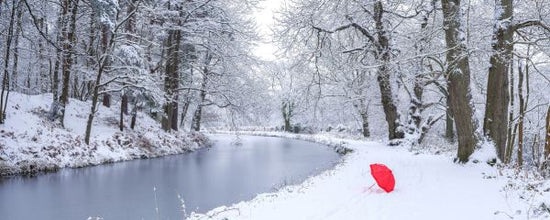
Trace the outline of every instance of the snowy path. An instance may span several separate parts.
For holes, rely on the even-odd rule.
[[[210,217],[217,219],[372,219],[378,220],[393,219],[510,219],[509,215],[519,219],[527,219],[526,212],[527,207],[501,190],[506,182],[506,178],[497,176],[497,170],[483,163],[462,165],[452,163],[450,158],[440,155],[415,155],[402,148],[392,148],[375,142],[347,141],[355,152],[347,156],[344,162],[332,170],[311,178],[301,185],[287,187],[274,194],[262,194],[251,201],[242,202],[229,207],[221,207],[211,211],[205,215],[192,215],[191,219],[204,219]],[[374,181],[370,174],[369,163],[383,163],[392,169],[396,179],[395,191],[388,194],[374,186],[372,190],[367,190]],[[493,176],[497,178],[484,178],[484,176]]]

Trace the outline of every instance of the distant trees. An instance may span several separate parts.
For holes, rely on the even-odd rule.
[[[253,42],[257,40],[257,35],[250,19],[246,14],[254,7],[255,1],[230,0],[232,1],[218,1],[203,5],[202,9],[196,11],[198,24],[194,25],[195,31],[192,44],[193,50],[193,56],[185,59],[192,59],[194,64],[191,68],[197,75],[193,80],[194,84],[191,89],[196,92],[196,107],[192,114],[191,121],[191,130],[200,131],[202,122],[204,109],[209,106],[215,106],[219,108],[226,109],[230,112],[245,109],[246,96],[251,95],[245,92],[256,85],[251,68],[257,63],[250,51]],[[190,90],[184,86],[178,90]],[[188,79],[192,77],[184,77]]]
[[[310,63],[309,71],[311,78],[308,88],[319,88],[319,99],[328,99],[335,97],[349,98],[363,122],[364,136],[368,136],[369,112],[360,109],[374,110],[378,107],[367,108],[367,100],[378,99],[383,111],[389,139],[420,145],[432,127],[437,127],[439,121],[445,121],[444,136],[451,142],[454,138],[456,129],[458,148],[457,159],[464,163],[484,139],[478,128],[478,117],[475,113],[475,104],[484,103],[483,132],[495,145],[499,159],[504,162],[513,154],[517,156],[515,160],[520,163],[527,149],[536,158],[536,148],[526,149],[526,140],[539,147],[536,136],[526,137],[525,120],[530,109],[539,107],[529,103],[529,79],[535,77],[528,71],[538,63],[533,61],[535,54],[539,53],[538,64],[546,52],[543,45],[547,45],[547,25],[549,5],[540,1],[517,3],[507,0],[500,0],[489,6],[486,2],[451,0],[385,1],[319,1],[301,0],[292,2],[284,8],[277,31],[278,41],[288,55],[297,58],[293,65],[303,62]],[[357,73],[375,72],[379,92],[374,94],[367,83],[360,83]],[[523,11],[529,8],[536,8],[536,14],[524,14],[514,17],[514,11]],[[494,20],[487,18],[485,9],[491,10],[491,6],[495,13]],[[402,100],[403,91],[410,104],[404,107],[397,100]],[[513,62],[527,59],[520,69],[513,66]],[[509,80],[519,80],[523,80],[517,86]],[[482,52],[488,44],[490,53]],[[477,73],[488,70],[488,76]],[[538,75],[545,75],[538,66]],[[367,74],[367,81],[375,79]],[[540,102],[550,98],[544,95]],[[479,95],[486,96],[483,100],[478,99]],[[529,44],[531,52],[525,53]],[[492,26],[493,32],[485,31]],[[546,83],[548,77],[541,76]],[[519,109],[519,115],[513,113]],[[486,41],[487,36],[493,40]],[[361,89],[368,91],[362,94]],[[519,101],[517,105],[509,106]],[[404,110],[407,114],[401,115]]]
[[[423,110],[429,107],[422,99],[424,88],[436,81],[441,74],[433,73],[433,70],[424,69],[424,65],[431,65],[426,53],[430,46],[430,31],[433,24],[428,24],[429,18],[435,14],[435,1],[423,1],[411,3],[415,11],[401,11],[398,6],[402,3],[390,3],[383,1],[366,2],[362,1],[349,1],[338,3],[323,1],[322,8],[310,7],[315,3],[311,1],[301,1],[294,4],[295,11],[288,9],[282,22],[280,41],[284,47],[296,48],[305,47],[304,53],[310,53],[314,59],[310,60],[316,65],[314,77],[319,78],[317,83],[325,83],[331,85],[349,80],[350,89],[345,89],[347,95],[341,95],[351,99],[360,116],[364,136],[370,136],[368,129],[368,107],[372,102],[366,98],[372,91],[365,88],[368,84],[370,69],[374,69],[381,103],[383,110],[388,131],[388,138],[398,143],[408,133],[407,137],[412,138],[415,143],[420,142],[427,131],[441,117],[432,117],[428,120],[424,120],[422,114]],[[395,100],[397,96],[394,87],[409,86],[400,84],[396,86],[395,80],[404,78],[406,74],[403,70],[404,66],[408,68],[415,66],[414,70],[417,76],[416,83],[410,93],[411,102],[408,120],[403,120]],[[418,57],[417,61],[422,64],[400,63],[399,59],[403,57],[403,49],[398,40],[407,33],[398,33],[396,29],[417,36],[421,39],[411,39],[415,42],[414,56]],[[414,30],[402,24],[414,21],[419,14],[423,14],[420,27],[422,33],[417,35],[418,29]],[[348,71],[342,74],[343,78],[335,78],[335,72],[341,72],[345,67]],[[322,75],[324,67],[329,69],[326,75]],[[332,64],[345,61],[346,65]]]
[[[389,20],[384,18],[385,11],[383,1],[376,1],[369,6],[358,2],[350,2],[346,4],[340,4],[325,2],[322,4],[328,9],[332,9],[334,13],[329,15],[338,23],[323,24],[330,21],[321,15],[315,16],[317,14],[324,13],[324,10],[320,10],[306,11],[314,8],[306,8],[315,3],[311,1],[304,1],[302,5],[296,6],[306,9],[295,14],[289,12],[286,16],[285,25],[282,32],[288,34],[283,37],[292,38],[297,36],[299,41],[292,41],[289,46],[298,46],[296,42],[302,41],[308,46],[314,47],[315,61],[317,65],[320,58],[325,53],[330,53],[335,48],[330,48],[331,35],[346,36],[350,36],[348,43],[358,47],[357,48],[347,49],[346,53],[357,53],[366,52],[370,53],[376,62],[377,68],[377,80],[386,121],[388,126],[388,137],[390,140],[399,139],[404,137],[404,129],[402,125],[399,112],[394,101],[394,93],[392,92],[391,73],[396,70],[391,64],[393,55],[392,54],[393,49],[390,44],[390,38],[391,34],[386,28],[389,24],[385,23]],[[350,7],[362,8],[354,14],[344,14]],[[295,20],[296,17],[308,17],[321,19],[317,21],[303,20]],[[371,23],[367,22],[362,18],[368,16],[372,18]],[[308,45],[309,39],[316,43],[313,45]],[[366,116],[363,111],[363,116]]]

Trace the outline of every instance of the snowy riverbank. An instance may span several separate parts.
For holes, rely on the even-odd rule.
[[[447,154],[435,155],[414,153],[402,147],[389,147],[379,143],[357,140],[332,138],[325,135],[300,135],[272,132],[238,132],[242,134],[285,137],[325,143],[340,143],[355,152],[344,156],[344,161],[333,169],[308,179],[302,184],[284,187],[275,193],[260,194],[251,201],[245,201],[226,207],[220,207],[203,214],[191,213],[188,219],[546,219],[550,218],[550,181],[536,178],[531,174],[521,173],[521,178],[512,170],[495,168],[485,163],[454,164],[452,156]],[[369,169],[370,163],[384,163],[392,169],[396,179],[395,191],[388,194],[377,188],[369,189],[374,182]],[[487,155],[477,154],[480,158]]]
[[[8,106],[6,123],[0,126],[0,175],[27,174],[33,174],[43,171],[52,171],[66,167],[80,167],[141,158],[149,158],[183,153],[195,150],[208,144],[207,138],[199,133],[176,132],[168,133],[162,131],[159,123],[145,114],[138,113],[137,125],[133,131],[127,128],[122,133],[118,129],[119,108],[115,107],[108,108],[100,106],[93,126],[91,144],[86,146],[83,139],[90,104],[73,99],[68,106],[65,122],[66,127],[62,128],[58,123],[53,123],[46,118],[51,102],[51,94],[31,96],[11,92]],[[130,117],[126,116],[128,120],[125,124],[129,124]]]

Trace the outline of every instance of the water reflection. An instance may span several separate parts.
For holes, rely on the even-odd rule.
[[[297,183],[310,175],[315,174],[334,165],[340,158],[330,148],[309,142],[266,137],[242,136],[242,145],[232,145],[235,136],[219,135],[211,135],[217,143],[211,148],[184,155],[171,156],[147,160],[139,160],[79,169],[64,169],[57,173],[51,173],[32,178],[18,177],[0,180],[0,219],[85,219],[90,216],[101,216],[107,219],[182,219],[181,203],[178,198],[178,194],[184,198],[188,211],[206,211],[215,207],[253,198],[258,193],[268,192],[285,183]]]

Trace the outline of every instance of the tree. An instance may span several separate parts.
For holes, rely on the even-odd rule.
[[[250,88],[248,82],[252,84],[253,76],[251,67],[255,62],[249,51],[251,47],[250,43],[257,38],[250,18],[243,15],[254,6],[254,1],[220,1],[199,5],[201,9],[196,11],[196,21],[202,24],[195,34],[200,36],[194,44],[193,48],[196,59],[187,59],[187,62],[194,60],[194,68],[199,80],[190,88],[197,92],[196,107],[191,120],[191,130],[200,131],[203,113],[206,106],[213,106],[233,112],[242,109],[245,102],[242,98],[243,91]],[[181,91],[191,89],[179,87]]]
[[[355,79],[351,82],[355,82],[359,85],[354,86],[354,90],[355,94],[354,98],[351,100],[355,100],[354,105],[360,116],[361,122],[361,129],[363,137],[371,137],[369,125],[369,108],[371,104],[371,100],[367,98],[367,88],[369,87],[367,84],[368,76],[366,71],[358,71],[356,76],[352,77]]]
[[[165,78],[165,87],[167,102],[164,106],[164,114],[162,120],[162,126],[165,131],[174,130],[178,130],[178,108],[179,72],[180,53],[181,31],[179,30],[169,30],[168,38],[166,44],[167,50],[167,54],[168,58],[166,63]]]
[[[119,130],[124,131],[126,114],[131,113],[130,128],[135,129],[140,111],[152,116],[163,111],[170,130],[178,129],[179,104],[183,104],[182,116],[186,115],[190,108],[197,105],[201,107],[195,124],[200,126],[202,108],[208,106],[227,108],[232,112],[238,112],[250,106],[250,102],[243,97],[253,88],[259,91],[250,66],[257,65],[249,50],[255,39],[256,35],[251,18],[245,13],[255,7],[256,1],[227,0],[163,0],[155,2],[131,0],[123,1],[87,1],[61,0],[54,2],[31,0],[2,2],[1,27],[8,33],[1,35],[2,51],[2,91],[0,101],[0,123],[5,119],[9,93],[13,91],[29,94],[53,93],[49,117],[53,121],[58,121],[63,127],[69,101],[73,98],[91,102],[84,140],[90,142],[94,118],[99,110],[98,101],[108,106],[120,101]],[[186,92],[184,103],[180,103],[179,94]],[[194,79],[203,74],[203,81]],[[212,62],[203,60],[206,54]]]
[[[432,104],[424,102],[424,94],[427,87],[432,84],[437,84],[439,79],[443,74],[443,71],[435,71],[431,63],[435,61],[441,67],[441,61],[429,56],[425,55],[427,50],[430,49],[432,43],[429,34],[432,30],[430,30],[429,23],[430,17],[433,17],[436,11],[436,5],[437,1],[431,0],[425,7],[424,5],[420,13],[420,38],[415,44],[414,47],[416,51],[417,60],[415,61],[414,68],[415,70],[413,82],[413,87],[412,91],[406,90],[409,95],[410,103],[408,111],[408,116],[407,131],[409,142],[414,145],[421,144],[424,138],[432,126],[444,116],[442,115],[438,117],[430,116],[424,121],[423,112]],[[440,84],[435,86],[443,92],[441,93],[447,94],[447,90],[442,89]],[[452,121],[451,124],[451,129],[450,133],[452,134]]]
[[[2,90],[0,96],[0,124],[3,124],[6,118],[6,113],[9,95],[10,89],[10,74],[8,69],[9,65],[11,50],[12,41],[13,37],[13,31],[15,23],[16,16],[15,16],[17,5],[15,0],[12,0],[10,20],[8,29],[8,33],[6,43],[6,48],[4,60],[4,68],[2,82]]]
[[[111,34],[107,43],[102,43],[103,49],[99,59],[96,78],[93,88],[91,107],[87,122],[85,134],[85,143],[90,144],[91,133],[93,122],[97,109],[97,105],[100,94],[100,90],[106,85],[101,82],[103,74],[111,68],[112,60],[113,59],[112,55],[116,41],[118,31],[123,23],[129,19],[125,18],[120,24],[117,20],[118,14],[118,5],[116,1],[112,1],[110,2],[105,2],[107,5],[102,5],[97,2],[94,3],[99,4],[93,9],[96,10],[96,14],[101,18],[107,20],[102,20],[102,25],[106,28],[103,34],[103,38],[105,41],[107,37],[104,33],[108,30]],[[131,17],[135,11],[127,16]]]
[[[545,134],[546,134],[545,140],[545,144],[543,162],[543,166],[542,166],[545,171],[545,172],[550,173],[550,106],[547,111],[546,118],[546,130]]]
[[[61,69],[63,78],[62,81],[61,93],[59,98],[60,118],[60,122],[63,127],[64,125],[65,114],[69,98],[70,79],[71,77],[72,67],[74,63],[74,59],[76,39],[76,21],[78,13],[78,0],[62,0],[63,14],[67,16],[70,14],[66,26],[62,28],[61,34],[63,35],[62,48],[63,48]]]
[[[284,131],[287,132],[291,132],[292,130],[291,124],[291,120],[293,116],[294,112],[294,103],[292,102],[284,102],[283,100],[282,106],[282,110],[281,110],[284,121]]]
[[[191,125],[191,130],[196,131],[200,131],[201,127],[202,114],[203,108],[206,104],[205,102],[206,100],[207,91],[208,87],[207,86],[209,81],[209,77],[212,73],[210,69],[210,66],[213,58],[210,52],[206,51],[203,59],[204,65],[202,68],[201,87],[200,85],[197,107],[193,115]]]
[[[514,30],[511,25],[513,22],[513,11],[514,9],[512,0],[499,0],[495,2],[496,20],[494,26],[493,42],[492,47],[493,51],[490,60],[490,65],[487,83],[487,101],[483,128],[486,135],[494,141],[499,159],[504,161],[506,145],[508,125],[507,116],[508,118],[509,96],[509,75],[512,59]]]
[[[385,118],[388,128],[388,138],[391,140],[404,138],[404,129],[401,122],[400,115],[394,100],[394,94],[392,90],[391,76],[394,71],[392,62],[393,52],[390,38],[391,34],[387,27],[388,20],[383,16],[389,12],[384,9],[384,5],[382,1],[374,1],[370,6],[359,2],[346,2],[346,4],[333,4],[326,2],[322,10],[310,11],[300,10],[309,6],[314,2],[306,1],[302,4],[295,7],[297,12],[305,14],[294,14],[290,11],[285,20],[287,26],[283,29],[283,33],[288,33],[284,37],[293,38],[297,36],[304,38],[298,40],[308,42],[308,38],[315,37],[316,46],[314,53],[318,53],[324,48],[330,46],[330,39],[325,35],[333,35],[350,33],[357,33],[362,39],[362,46],[355,48],[345,50],[346,53],[361,52],[367,52],[371,54],[376,62],[377,69],[376,73],[380,96],[381,103],[385,114]],[[295,21],[295,17],[316,17],[306,14],[308,13],[312,14],[323,13],[327,9],[337,12],[333,15],[335,21],[342,21],[343,24],[332,24],[335,28],[327,28],[323,27],[321,22],[325,22],[325,18],[319,15],[319,21],[313,21],[303,20],[297,25]],[[344,11],[351,6],[356,6],[362,9],[356,14],[340,14],[342,9]],[[370,16],[372,22],[365,22],[364,16]],[[313,34],[302,33],[305,31],[311,30],[317,33]],[[294,46],[296,41],[294,39],[290,46]],[[317,54],[316,60],[322,54]],[[305,10],[312,10],[308,8]]]
[[[126,7],[127,11],[126,12],[129,16],[125,26],[126,36],[128,44],[132,44],[134,39],[133,35],[135,34],[136,18],[134,11],[137,10],[137,0],[132,0],[127,2]],[[129,97],[129,93],[128,89],[123,89],[121,92],[121,104],[120,108],[119,129],[120,131],[124,131],[124,115],[128,115]],[[132,128],[136,125],[134,120],[131,122],[134,122]]]
[[[468,53],[465,42],[465,33],[462,26],[462,21],[461,0],[442,0],[443,15],[444,19],[443,24],[445,28],[445,39],[448,50],[446,55],[447,63],[450,105],[457,130],[458,142],[458,152],[457,157],[460,162],[467,162],[470,156],[473,152],[479,141],[476,132],[476,124],[474,116],[474,111],[472,104],[470,90],[470,70]]]
[[[377,39],[375,45],[376,49],[375,56],[381,63],[378,69],[377,78],[379,84],[381,99],[385,114],[388,127],[388,136],[390,140],[403,138],[405,135],[400,123],[400,117],[393,99],[393,94],[390,81],[390,75],[391,71],[389,64],[391,61],[391,55],[390,40],[387,34],[388,34],[383,21],[384,10],[382,2],[381,0],[374,2],[373,11],[373,18],[375,23],[375,27]],[[367,33],[363,31],[360,31],[369,38]]]
[[[487,89],[486,108],[484,122],[484,133],[494,142],[498,156],[501,161],[507,161],[506,156],[512,154],[505,152],[512,147],[507,147],[507,144],[515,144],[507,142],[509,131],[508,123],[510,100],[510,86],[509,77],[513,60],[514,46],[514,36],[517,31],[521,29],[535,26],[550,32],[550,28],[539,18],[531,19],[526,19],[522,21],[516,21],[514,17],[514,1],[510,0],[499,0],[495,2],[495,11],[496,17],[492,39],[492,52],[490,60],[490,65],[487,83]],[[520,124],[522,124],[524,116],[520,116]],[[523,140],[523,136],[522,131],[519,134]],[[524,99],[520,95],[520,102]],[[519,128],[523,131],[523,125]],[[525,107],[520,105],[520,109]]]

